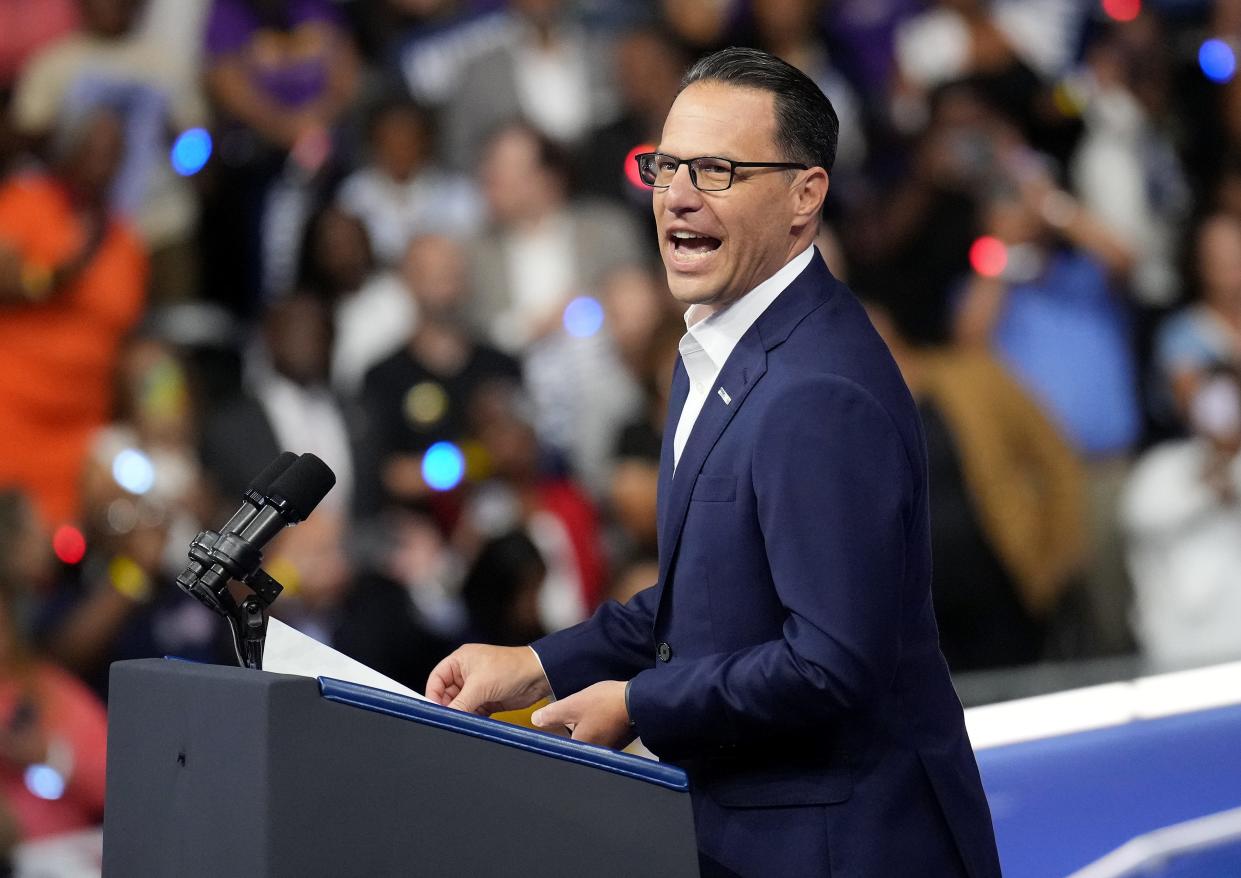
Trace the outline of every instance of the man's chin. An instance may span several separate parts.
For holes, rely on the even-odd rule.
[[[710,304],[716,297],[718,293],[717,287],[707,279],[697,277],[690,279],[677,276],[672,272],[668,272],[668,283],[669,289],[674,299],[687,306],[698,304]]]

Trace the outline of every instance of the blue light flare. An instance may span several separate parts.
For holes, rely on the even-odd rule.
[[[574,337],[583,338],[593,336],[602,328],[604,321],[604,311],[601,304],[593,298],[584,296],[573,299],[565,308],[563,320],[566,331]]]
[[[30,793],[40,799],[53,801],[58,800],[63,796],[66,785],[64,778],[57,770],[47,764],[36,764],[28,766],[24,774],[24,783]]]
[[[172,166],[177,173],[183,176],[192,176],[201,170],[207,162],[212,152],[212,140],[210,134],[203,128],[191,128],[181,133],[173,144],[170,155]]]
[[[1227,83],[1232,79],[1236,71],[1237,62],[1234,50],[1230,44],[1222,39],[1213,38],[1204,41],[1199,50],[1198,59],[1200,67],[1207,78],[1217,83]]]
[[[141,451],[132,448],[121,451],[113,460],[112,475],[117,484],[132,494],[144,495],[154,486],[156,476],[154,467],[149,457]]]
[[[422,471],[423,477],[428,486],[437,491],[448,491],[460,484],[465,472],[465,461],[462,453],[453,443],[442,441],[430,446],[425,453],[422,462]]]

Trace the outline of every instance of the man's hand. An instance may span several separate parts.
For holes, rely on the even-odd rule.
[[[625,703],[625,681],[604,681],[588,687],[566,698],[554,702],[536,711],[531,718],[534,724],[542,728],[566,727],[572,732],[572,739],[617,748],[623,747],[635,737]]]
[[[426,688],[426,695],[429,700],[455,709],[487,716],[498,711],[522,709],[551,694],[550,687],[534,651],[527,647],[502,647],[478,644],[466,644],[445,658],[431,671]]]

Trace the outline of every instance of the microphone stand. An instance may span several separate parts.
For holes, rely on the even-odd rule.
[[[224,617],[228,623],[238,664],[242,667],[261,670],[269,616],[268,609],[283,589],[282,585],[261,568],[261,552],[233,534],[221,534],[208,530],[200,533],[191,543],[188,555],[195,564],[178,576],[177,585],[209,609]],[[251,592],[238,603],[228,588],[231,581],[239,581],[250,587]]]

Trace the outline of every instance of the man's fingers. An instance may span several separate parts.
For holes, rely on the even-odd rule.
[[[478,713],[482,702],[477,693],[477,687],[471,686],[467,683],[460,690],[448,703],[448,707],[470,713]]]
[[[455,653],[442,660],[433,669],[428,678],[425,695],[428,699],[440,704],[446,704],[453,699],[459,696],[465,685],[465,673]]]
[[[534,712],[531,716],[532,723],[541,728],[567,726],[575,722],[577,718],[572,710],[573,699],[570,697],[550,704]]]

